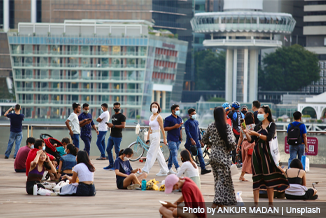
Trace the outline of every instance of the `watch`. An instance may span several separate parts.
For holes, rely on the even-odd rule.
[[[112,128],[115,128],[115,125],[113,125]]]

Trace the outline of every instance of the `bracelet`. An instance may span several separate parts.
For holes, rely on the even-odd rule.
[[[260,133],[258,137],[259,137],[260,139],[261,135]]]

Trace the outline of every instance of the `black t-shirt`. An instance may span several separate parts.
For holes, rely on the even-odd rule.
[[[258,113],[258,111],[256,111],[252,114],[254,114],[255,123],[256,125],[260,122],[257,117]]]
[[[112,124],[115,125],[121,125],[122,122],[126,122],[126,117],[121,113],[117,114],[113,114],[112,117]],[[121,138],[122,136],[122,129],[120,128],[111,128],[111,132],[110,136],[118,138]]]

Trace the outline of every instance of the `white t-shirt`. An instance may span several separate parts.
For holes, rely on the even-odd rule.
[[[178,177],[182,177],[184,176],[189,178],[197,176],[199,176],[198,167],[196,168],[198,169],[194,168],[194,167],[190,161],[185,161],[187,162],[184,162],[180,168],[178,173],[177,174]]]
[[[80,163],[76,165],[75,165],[73,169],[73,172],[76,172],[78,176],[80,182],[89,181],[94,181],[94,172],[89,171],[88,167],[84,163]]]
[[[72,112],[68,118],[69,122],[70,120],[70,125],[72,130],[74,134],[80,134],[80,129],[79,120],[77,114],[76,115],[73,111],[73,114]]]
[[[98,124],[98,131],[107,131],[108,129],[108,127],[106,123],[107,121],[108,123],[110,115],[108,111],[104,111],[99,117],[99,118],[103,120]]]

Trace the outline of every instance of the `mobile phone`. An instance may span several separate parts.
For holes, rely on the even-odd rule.
[[[88,118],[87,120],[92,120],[92,118]]]
[[[245,129],[246,129],[246,125],[244,120],[242,118],[241,123],[242,127]]]
[[[105,122],[105,124],[110,124],[107,122]]]
[[[160,201],[159,202],[163,205],[167,205],[167,202],[163,201],[158,200]]]

